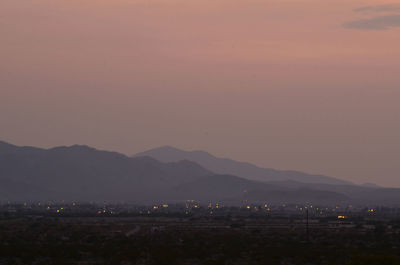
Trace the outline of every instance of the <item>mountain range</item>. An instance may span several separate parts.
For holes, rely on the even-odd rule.
[[[262,168],[249,163],[236,161],[226,158],[218,158],[204,151],[186,151],[168,146],[153,149],[134,155],[133,157],[149,156],[166,163],[173,162],[177,162],[183,160],[190,160],[217,174],[229,174],[252,180],[263,181],[275,181],[292,180],[307,183],[321,183],[339,185],[351,185],[351,182],[331,177],[320,175],[314,175],[292,170],[281,171],[269,168]]]
[[[185,152],[170,147],[152,150],[130,157],[119,153],[94,149],[83,145],[64,146],[47,149],[17,146],[0,141],[0,200],[18,201],[35,200],[113,201],[118,202],[151,203],[156,202],[174,202],[187,200],[218,201],[239,205],[244,199],[252,202],[287,203],[301,203],[308,202],[329,204],[342,203],[354,203],[397,204],[400,200],[400,189],[390,189],[373,186],[360,186],[334,178],[291,171],[281,171],[259,168],[253,165],[224,159],[221,161],[229,161],[223,166],[234,165],[230,168],[218,170],[192,157],[180,157],[172,156],[168,158],[166,150],[173,150],[185,155]],[[253,169],[260,175],[252,174],[245,178],[245,168]],[[219,159],[200,151],[195,151],[206,157],[218,161]],[[156,157],[156,150],[162,150],[164,157]],[[263,177],[262,172],[268,173]]]

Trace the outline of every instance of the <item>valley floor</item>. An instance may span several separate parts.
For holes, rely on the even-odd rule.
[[[233,220],[226,218],[178,218],[156,217],[147,218],[135,217],[118,218],[110,217],[47,217],[22,216],[0,219],[0,265],[52,264],[56,265],[71,264],[108,264],[112,265],[125,264],[182,264],[275,264],[279,265],[328,264],[364,265],[369,264],[383,265],[388,264],[400,264],[400,236],[398,228],[388,225],[398,221],[389,220],[370,227],[355,223],[351,226],[341,225],[334,225],[330,222],[310,223],[308,237],[306,226],[302,220],[247,218]]]

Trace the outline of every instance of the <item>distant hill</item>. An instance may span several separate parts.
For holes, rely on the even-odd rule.
[[[0,142],[0,201],[55,200],[132,202],[136,203],[173,202],[188,200],[199,200],[203,202],[217,201],[235,204],[240,204],[245,200],[253,202],[286,203],[302,203],[306,202],[330,204],[342,203],[381,204],[393,205],[400,203],[400,189],[390,189],[343,184],[311,183],[300,182],[291,180],[268,181],[256,181],[228,174],[216,174],[196,163],[186,160],[165,163],[147,156],[129,157],[119,153],[99,150],[83,145],[64,146],[47,149],[15,146],[4,142]]]
[[[218,174],[229,174],[253,180],[264,181],[275,181],[292,180],[305,183],[320,183],[340,185],[351,185],[351,182],[331,177],[320,175],[313,175],[297,171],[285,170],[277,170],[269,168],[261,168],[250,163],[240,162],[225,158],[219,158],[203,151],[185,151],[168,146],[153,149],[134,155],[133,157],[147,156],[152,157],[162,162],[175,162],[183,160],[189,160],[195,162],[207,169]]]
[[[200,200],[206,200],[209,198],[216,200],[234,203],[238,203],[244,200],[255,202],[282,203],[306,203],[311,202],[326,203],[330,204],[335,203],[340,203],[350,200],[348,196],[341,193],[327,190],[302,187],[287,187],[273,183],[268,183],[253,181],[230,175],[217,175],[200,178],[190,182],[181,184],[175,188],[177,194],[186,195],[186,198],[194,198]]]
[[[163,163],[149,157],[131,158],[115,152],[101,151],[85,146],[76,145],[68,147],[58,147],[50,149],[42,149],[31,147],[20,147],[0,142],[0,180],[3,184],[0,190],[4,190],[0,196],[6,194],[6,190],[14,190],[11,194],[13,199],[34,197],[32,192],[37,190],[36,197],[52,199],[56,193],[57,198],[89,200],[138,200],[158,197],[167,189],[175,185],[189,181],[201,176],[206,176],[212,173],[195,163],[188,161],[182,161],[175,163]],[[26,189],[32,191],[27,193]]]

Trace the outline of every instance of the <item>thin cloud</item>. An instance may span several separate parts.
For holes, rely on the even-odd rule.
[[[359,8],[352,10],[355,12],[399,12],[400,10],[400,4],[387,4],[383,5],[369,6]]]
[[[344,24],[345,29],[346,28],[352,29],[367,30],[387,30],[394,27],[400,27],[400,15],[388,15],[386,16],[379,16],[368,19],[363,19],[351,21]]]

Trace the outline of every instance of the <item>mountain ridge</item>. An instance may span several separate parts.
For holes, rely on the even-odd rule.
[[[149,156],[143,156],[132,158],[120,153],[101,150],[86,146],[73,145],[44,149],[33,147],[21,147],[0,143],[0,201],[22,201],[31,200],[35,201],[50,200],[99,201],[127,202],[151,204],[157,202],[182,202],[188,199],[202,201],[219,201],[238,205],[244,202],[279,203],[316,203],[333,204],[339,203],[384,204],[389,205],[400,204],[400,189],[391,189],[341,184],[337,185],[322,183],[303,183],[290,180],[270,182],[251,180],[230,174],[217,174],[190,160],[181,160],[177,162],[161,162]]]
[[[352,182],[322,175],[310,174],[293,170],[277,170],[270,168],[263,168],[247,162],[241,162],[226,158],[219,158],[207,152],[199,150],[186,151],[170,146],[163,146],[135,154],[131,157],[150,156],[162,162],[166,162],[179,161],[185,159],[195,162],[207,169],[218,174],[230,174],[253,180],[266,181],[293,180],[306,183],[317,183],[353,185]]]

